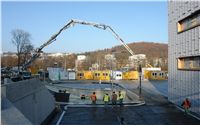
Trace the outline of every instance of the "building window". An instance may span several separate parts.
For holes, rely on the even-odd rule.
[[[78,76],[84,76],[84,74],[82,73],[78,73]]]
[[[151,74],[155,77],[157,77],[157,73],[153,73]]]
[[[117,74],[117,76],[121,77],[121,74]]]
[[[181,70],[196,70],[200,71],[200,56],[197,56],[193,57],[182,57],[178,59],[178,69]]]
[[[164,73],[160,73],[160,76],[163,77],[164,75]]]
[[[100,76],[100,73],[95,73],[96,78],[97,77]]]
[[[179,21],[178,21],[177,25],[178,33],[180,33],[193,28],[197,26],[200,26],[200,10],[197,11],[185,18]]]

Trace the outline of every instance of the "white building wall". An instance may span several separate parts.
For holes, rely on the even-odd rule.
[[[200,1],[194,1],[188,0],[184,1],[170,0],[168,2],[168,31],[169,37],[168,60],[169,64],[168,67],[169,71],[168,86],[168,95],[169,95],[168,99],[172,102],[178,105],[181,105],[182,101],[186,98],[190,99],[192,104],[191,111],[200,114],[200,71],[191,71],[177,70],[177,60],[179,57],[198,56],[200,55],[200,26],[198,26],[192,29],[183,32],[178,34],[177,31],[177,22],[198,10],[200,10]]]

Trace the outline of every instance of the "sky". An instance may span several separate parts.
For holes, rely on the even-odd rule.
[[[65,1],[55,2],[57,1],[52,2],[48,1],[44,2],[25,2],[5,1],[1,3],[2,31],[2,51],[5,52],[9,51],[16,52],[16,48],[11,42],[12,34],[11,36],[11,31],[17,29],[21,29],[31,34],[31,42],[34,46],[34,48],[37,48],[47,41],[51,36],[57,32],[71,19],[77,19],[81,20],[88,21],[110,25],[121,38],[127,43],[137,42],[144,41],[154,42],[167,43],[168,37],[167,20],[167,1],[153,2],[142,1],[142,2],[82,2],[63,2]],[[98,29],[90,26],[76,25],[68,29],[61,33],[53,43],[43,49],[44,52],[55,52],[78,53],[97,50],[108,48],[115,46],[120,44],[109,31],[105,30]]]

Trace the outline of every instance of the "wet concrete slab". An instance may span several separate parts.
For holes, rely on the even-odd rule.
[[[151,89],[144,89],[146,88],[142,89],[142,98],[145,100],[146,104],[141,106],[126,106],[113,108],[111,107],[68,107],[65,114],[60,123],[60,125],[200,125],[200,121],[189,115],[187,115],[176,107],[176,106],[168,101],[166,97],[156,91],[154,91]],[[135,84],[134,83],[127,83],[127,84],[132,92],[133,91],[137,93],[137,89]],[[57,116],[52,123],[52,125],[56,124],[62,112]],[[124,122],[122,122],[122,117],[124,120]]]
[[[144,105],[146,106],[132,107],[111,108],[105,107],[107,108],[94,108],[96,107],[88,108],[68,108],[63,118],[60,123],[60,125],[123,125],[121,122],[121,118],[124,118],[124,125],[176,125],[199,125],[200,121],[190,116],[186,115],[182,112],[178,110],[174,107],[172,108],[167,106],[163,107],[154,106],[150,106]],[[55,121],[51,124],[56,124],[56,119]]]

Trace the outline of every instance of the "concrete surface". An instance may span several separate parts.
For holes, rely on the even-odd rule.
[[[1,86],[2,90],[2,95],[3,95],[20,111],[29,121],[35,125],[37,125],[41,124],[54,109],[55,107],[55,100],[53,96],[46,88],[42,83],[42,82],[36,79],[31,79],[29,80],[25,80],[17,82],[9,83]]]
[[[18,109],[8,100],[4,97],[2,95],[1,100],[1,125],[33,125]]]
[[[50,90],[54,92],[58,92],[60,90],[66,90],[69,94],[70,92],[70,97],[69,102],[65,103],[66,104],[91,104],[91,102],[90,95],[94,92],[96,92],[97,100],[96,104],[104,104],[103,99],[103,95],[104,97],[105,93],[108,93],[111,99],[112,91],[112,85],[110,84],[92,84],[91,82],[85,81],[85,83],[78,83],[78,80],[77,83],[65,82],[64,84],[64,82],[57,84],[46,84],[46,87]],[[121,92],[124,96],[124,103],[140,103],[139,97],[134,93],[130,91],[128,91],[122,87],[119,86],[114,84],[113,87],[113,89],[116,93],[118,96],[118,92],[121,91]],[[80,99],[81,95],[85,95],[86,99],[82,100]]]
[[[60,122],[60,125],[115,125],[199,125],[200,121],[189,115],[187,115],[176,107],[174,104],[170,103],[167,99],[167,97],[163,96],[165,92],[159,91],[163,89],[162,85],[161,84],[165,85],[167,83],[163,82],[160,82],[160,87],[158,87],[150,82],[145,82],[142,87],[143,87],[142,92],[142,96],[146,103],[146,105],[141,106],[125,107],[127,106],[122,107],[118,107],[114,108],[110,107],[89,107],[85,108],[81,107],[68,107]],[[131,91],[138,92],[138,82],[136,81],[131,81],[127,82],[122,81],[123,85],[128,86]],[[52,125],[56,124],[62,112],[57,116],[52,123]]]

